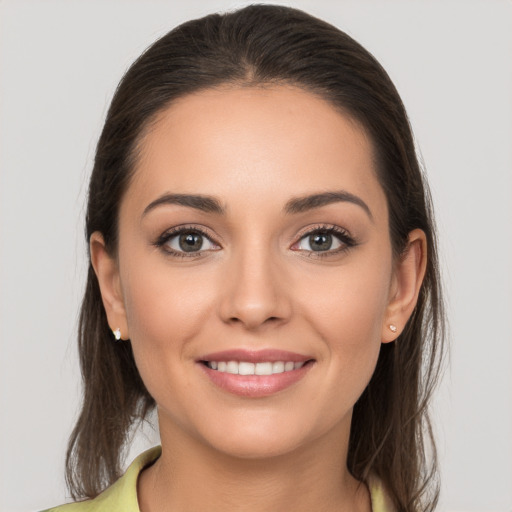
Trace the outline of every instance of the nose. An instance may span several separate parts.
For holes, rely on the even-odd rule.
[[[220,315],[223,321],[230,324],[239,324],[248,330],[257,330],[271,324],[277,325],[285,323],[289,320],[292,308],[287,291],[286,279],[284,270],[272,256],[268,250],[257,249],[235,252],[226,267],[226,271],[221,284],[222,294],[222,299],[220,303]]]

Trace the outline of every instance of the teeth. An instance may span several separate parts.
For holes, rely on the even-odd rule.
[[[238,363],[234,361],[230,361],[228,362],[227,363],[226,372],[232,374],[238,374],[239,372],[239,363]]]
[[[269,362],[261,362],[256,364],[255,369],[255,374],[258,375],[272,375],[273,371],[273,363]]]
[[[241,375],[254,375],[255,373],[255,364],[253,363],[245,362],[242,362],[238,363],[238,371],[237,373]]]
[[[283,362],[274,362],[272,366],[272,373],[281,373],[285,371],[285,363]]]
[[[206,365],[210,368],[218,371],[232,374],[247,375],[268,375],[277,374],[294,370],[301,368],[305,362],[280,361],[274,362],[261,362],[255,363],[240,361],[242,362],[232,361],[209,361]]]

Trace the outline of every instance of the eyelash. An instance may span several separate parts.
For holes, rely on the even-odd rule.
[[[319,251],[297,250],[300,252],[304,252],[306,257],[317,258],[322,258],[327,257],[344,252],[356,246],[358,242],[344,229],[334,225],[317,225],[300,234],[298,241],[292,245],[296,245],[305,238],[318,233],[335,236],[343,245],[335,250]],[[209,251],[183,252],[164,247],[171,239],[185,233],[197,234],[206,238],[213,244],[218,245],[213,240],[211,235],[201,228],[194,226],[181,226],[171,229],[165,232],[155,241],[153,245],[160,248],[173,257],[184,258],[197,258]]]
[[[301,250],[306,257],[317,258],[324,258],[345,252],[357,245],[357,241],[350,235],[348,231],[340,227],[333,225],[328,225],[325,224],[321,225],[317,225],[307,229],[306,231],[300,234],[297,241],[292,245],[296,245],[305,238],[318,233],[329,235],[332,235],[340,241],[342,246],[334,250],[320,251],[315,251]]]
[[[192,258],[202,256],[205,251],[190,252],[190,253],[178,251],[173,249],[164,247],[171,239],[184,233],[197,234],[207,238],[212,243],[214,243],[211,235],[199,227],[183,225],[169,230],[165,232],[158,238],[154,244],[156,247],[160,248],[173,257],[184,258]]]

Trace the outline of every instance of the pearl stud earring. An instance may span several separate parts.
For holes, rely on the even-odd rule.
[[[391,324],[390,323],[389,328],[393,333],[396,333],[397,331],[397,326],[393,325],[395,324]]]
[[[116,341],[122,340],[121,339],[121,332],[119,327],[112,331]]]

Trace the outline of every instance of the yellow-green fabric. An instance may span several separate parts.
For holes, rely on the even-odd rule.
[[[52,508],[43,512],[140,512],[137,496],[137,480],[140,473],[143,469],[155,461],[161,455],[161,446],[156,446],[139,455],[132,463],[123,476],[112,485],[94,499],[73,503],[63,505]],[[373,478],[369,483],[372,505],[372,512],[393,512],[394,510],[387,499],[386,494],[379,480]]]

